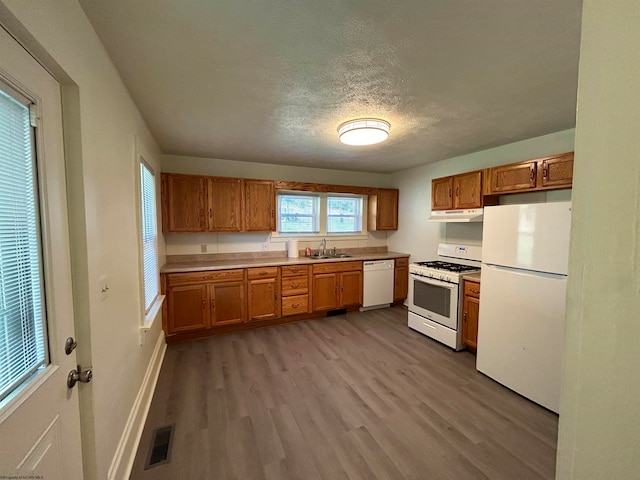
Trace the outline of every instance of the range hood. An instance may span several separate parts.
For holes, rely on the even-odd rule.
[[[457,209],[459,210],[454,210],[432,211],[429,221],[434,222],[482,222],[483,218],[483,209]]]

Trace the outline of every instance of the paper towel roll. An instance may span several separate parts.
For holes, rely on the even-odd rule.
[[[297,239],[287,240],[287,256],[290,258],[295,258],[299,257],[299,250],[298,241]]]

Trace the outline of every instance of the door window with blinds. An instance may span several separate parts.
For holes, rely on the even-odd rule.
[[[141,226],[142,248],[144,293],[145,313],[148,313],[159,294],[159,283],[157,245],[156,199],[155,190],[155,177],[153,172],[149,166],[141,159],[140,166],[141,215]]]
[[[44,287],[40,230],[39,201],[34,133],[30,118],[30,102],[0,81],[0,404],[24,385],[49,363],[46,335],[46,317],[44,305]]]

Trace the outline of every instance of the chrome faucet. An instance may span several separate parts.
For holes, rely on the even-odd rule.
[[[322,255],[326,255],[326,240],[327,239],[323,238],[320,243],[320,254]]]

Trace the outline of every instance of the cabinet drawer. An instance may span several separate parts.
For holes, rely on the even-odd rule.
[[[277,277],[278,269],[277,265],[272,267],[267,267],[251,268],[247,269],[248,273],[248,280],[256,279]]]
[[[282,282],[281,295],[284,296],[298,295],[308,293],[308,276],[306,275],[304,276],[288,277],[282,278]]]
[[[407,267],[409,263],[409,261],[407,257],[402,257],[404,258],[396,258],[395,261],[395,267]]]
[[[309,265],[297,265],[293,266],[292,265],[288,266],[281,266],[281,273],[282,277],[294,276],[303,275],[308,275],[309,269]]]
[[[313,265],[313,274],[322,273],[330,273],[362,270],[364,264],[360,261],[352,261],[350,262],[343,262],[325,263]]]
[[[480,294],[480,283],[475,282],[471,281],[465,281],[464,284],[464,295],[466,295],[474,297],[479,298]]]
[[[184,273],[175,273],[167,274],[167,280],[168,286],[185,285],[190,284],[203,283],[232,280],[244,280],[244,269],[234,269],[232,270],[208,271]]]
[[[295,315],[293,314],[305,313],[308,311],[309,301],[309,295],[298,295],[296,296],[282,297],[282,316]]]

